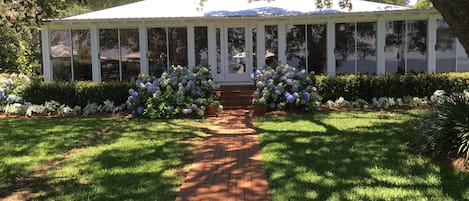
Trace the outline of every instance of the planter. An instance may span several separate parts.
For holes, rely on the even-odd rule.
[[[267,109],[265,105],[255,105],[253,106],[254,114],[254,115],[259,116],[264,115],[266,113],[266,109]]]
[[[213,106],[207,106],[206,108],[206,112],[207,116],[214,117],[212,116],[217,116],[217,107]]]

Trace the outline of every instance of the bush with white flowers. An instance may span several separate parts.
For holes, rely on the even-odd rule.
[[[167,71],[162,74],[160,78],[152,77],[141,75],[136,82],[136,89],[130,89],[127,103],[128,107],[134,114],[141,115],[147,118],[173,118],[182,116],[205,117],[205,110],[208,105],[216,100],[216,95],[212,93],[215,87],[215,84],[210,73],[210,69],[205,66],[199,66],[192,68],[178,66],[172,67]]]
[[[319,106],[321,98],[318,94],[315,85],[313,74],[309,74],[303,69],[298,69],[292,66],[286,64],[282,64],[275,67],[267,66],[254,72],[252,76],[256,88],[255,97],[253,101],[255,103],[264,103],[271,110],[280,110],[280,109],[297,107],[309,111],[317,110]]]
[[[331,109],[334,108],[361,108],[365,109],[370,108],[375,108],[386,109],[394,107],[394,108],[399,107],[428,107],[429,102],[426,97],[421,98],[417,97],[406,96],[402,98],[384,97],[380,97],[378,98],[374,97],[369,103],[363,99],[358,99],[354,101],[350,101],[346,100],[342,97],[341,97],[334,101],[329,100],[323,105],[326,107]],[[432,96],[432,100],[438,98]]]

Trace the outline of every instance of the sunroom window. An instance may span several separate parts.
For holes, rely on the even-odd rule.
[[[140,71],[140,63],[139,38],[138,29],[100,29],[99,34],[100,53],[101,73],[101,81],[121,81],[123,80],[128,81],[135,77],[137,77]]]
[[[54,30],[50,32],[50,53],[53,75],[53,79],[57,81],[69,81],[92,80],[91,54],[90,30]]]

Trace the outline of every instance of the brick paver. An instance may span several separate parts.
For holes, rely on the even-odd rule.
[[[214,124],[210,130],[211,134],[205,140],[180,189],[177,201],[183,201],[187,200],[194,201],[218,201],[241,200],[270,200],[262,156],[260,152],[259,141],[252,124],[251,117],[248,110],[234,110],[232,111],[226,111],[214,120]]]

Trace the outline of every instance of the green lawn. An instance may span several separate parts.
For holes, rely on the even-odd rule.
[[[189,162],[187,158],[193,154],[188,150],[193,148],[190,141],[195,139],[201,129],[188,125],[193,120],[170,120],[166,121],[134,120],[126,121],[120,120],[119,125],[115,127],[103,138],[91,145],[73,151],[69,158],[65,159],[57,168],[50,171],[43,178],[36,180],[29,190],[37,196],[36,200],[174,200],[178,189],[183,179],[183,175],[178,171]],[[64,119],[2,120],[2,128],[9,127],[9,134],[1,137],[7,142],[2,142],[2,161],[8,156],[9,160],[14,161],[22,160],[27,153],[28,160],[35,160],[34,165],[30,165],[33,169],[44,160],[36,159],[36,156],[49,155],[54,152],[51,157],[41,157],[45,158],[54,158],[53,154],[66,150],[68,145],[79,141],[81,135],[86,136],[108,124],[118,121],[118,119],[94,119]],[[6,144],[10,147],[20,146],[26,142],[31,145],[23,148],[21,153],[16,151],[11,148],[7,149],[3,148]],[[2,177],[6,177],[4,173],[12,170],[17,167],[10,165],[4,168],[2,164]],[[24,176],[28,171],[17,170]]]
[[[417,124],[416,119],[424,111],[405,111],[381,114],[377,112],[354,112],[342,112],[320,113],[305,115],[294,115],[282,117],[264,117],[256,119],[257,130],[260,135],[263,157],[265,161],[272,199],[281,201],[290,200],[469,200],[469,173],[456,170],[444,163],[435,161],[412,150],[406,143],[414,139]]]
[[[88,138],[113,123],[119,121],[116,119],[0,119],[0,195],[4,193],[4,188],[10,185],[16,180],[21,178],[38,168],[45,162],[49,160],[62,158],[62,153],[80,144],[80,142]]]

